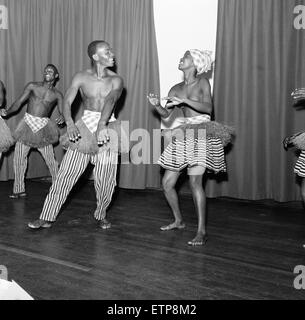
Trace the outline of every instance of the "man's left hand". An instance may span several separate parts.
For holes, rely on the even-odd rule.
[[[97,137],[98,145],[102,145],[100,146],[106,145],[109,141],[110,139],[108,131],[107,126],[101,126],[103,127],[99,127],[97,131]]]

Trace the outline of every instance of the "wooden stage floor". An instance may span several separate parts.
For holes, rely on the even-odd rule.
[[[296,265],[305,265],[305,214],[299,202],[281,204],[271,201],[241,201],[230,199],[208,199],[208,226],[209,240],[204,247],[189,247],[186,242],[194,236],[196,229],[196,220],[191,197],[187,195],[181,196],[181,205],[187,226],[184,231],[161,232],[158,228],[172,219],[171,214],[161,191],[152,191],[118,190],[109,212],[109,217],[113,225],[112,229],[106,231],[99,229],[93,217],[95,206],[95,193],[91,182],[80,183],[69,199],[56,223],[50,230],[34,231],[27,228],[27,222],[38,217],[50,184],[43,181],[27,181],[28,199],[11,200],[7,197],[12,188],[12,182],[0,182],[0,265],[6,266],[8,270],[9,280],[14,280],[36,299],[88,299],[157,300],[252,299],[305,299],[305,290],[296,290],[293,286],[295,276],[293,272]]]

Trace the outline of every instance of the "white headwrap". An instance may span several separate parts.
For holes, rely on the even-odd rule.
[[[198,75],[199,75],[208,71],[212,69],[213,60],[212,59],[212,52],[207,50],[203,51],[196,49],[191,49],[189,51],[193,59],[193,62],[197,70]]]

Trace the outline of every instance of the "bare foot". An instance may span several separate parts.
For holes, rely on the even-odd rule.
[[[183,229],[185,228],[185,224],[182,222],[175,222],[166,226],[162,226],[160,229],[163,231],[168,231],[176,229]]]
[[[100,228],[104,229],[104,230],[112,228],[111,227],[111,223],[106,219],[102,219],[104,220],[100,220],[99,224]]]
[[[187,245],[194,246],[201,246],[205,244],[206,243],[208,239],[207,235],[203,234],[197,234],[195,238],[187,243],[189,244]]]

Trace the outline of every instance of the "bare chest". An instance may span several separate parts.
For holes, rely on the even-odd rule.
[[[54,104],[57,100],[57,96],[53,89],[40,88],[37,88],[33,90],[30,98],[30,102],[34,103],[35,105],[40,104],[47,106]]]
[[[112,88],[112,82],[108,80],[91,80],[89,81],[84,83],[81,87],[81,91],[82,95],[88,99],[101,100],[105,99],[106,96],[111,92]]]
[[[177,89],[176,93],[177,97],[181,98],[185,98],[196,101],[200,101],[202,99],[203,93],[202,88],[201,90],[200,86],[195,84],[196,85],[182,85]]]

